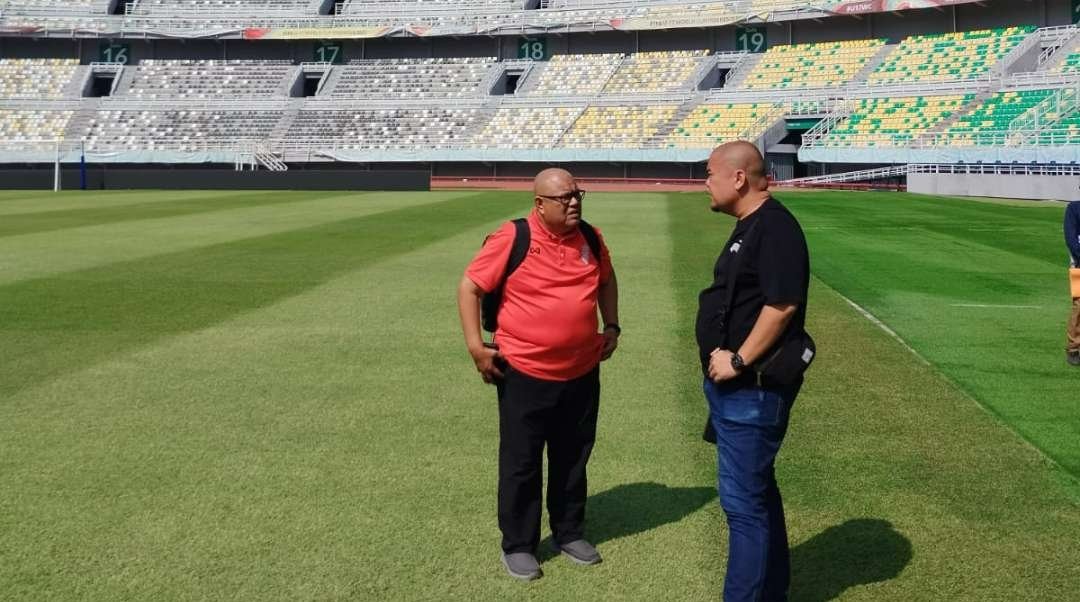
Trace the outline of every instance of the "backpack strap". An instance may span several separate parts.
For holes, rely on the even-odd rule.
[[[522,263],[528,251],[531,241],[531,234],[526,218],[519,218],[512,220],[515,227],[515,235],[505,271],[499,288],[502,288],[509,277]]]
[[[592,253],[597,259],[597,264],[600,265],[603,259],[599,237],[596,231],[590,224],[583,220],[580,220],[579,228],[587,243]]]

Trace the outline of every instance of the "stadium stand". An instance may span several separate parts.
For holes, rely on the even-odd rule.
[[[669,91],[690,87],[693,82],[688,81],[701,64],[701,60],[708,55],[708,50],[676,51],[642,52],[631,55],[625,59],[603,89],[604,93],[618,94]]]
[[[204,14],[224,14],[236,16],[273,14],[292,15],[315,15],[312,0],[134,0],[128,13],[138,15],[165,15]]]
[[[346,65],[336,67],[329,95],[336,97],[361,98],[400,98],[407,99],[468,97],[487,93],[481,88],[497,59],[491,58],[458,58],[392,59],[353,61]]]
[[[471,143],[476,147],[487,148],[524,149],[553,147],[561,136],[584,110],[583,106],[551,106],[499,107]]]
[[[577,55],[557,55],[541,67],[538,74],[530,76],[532,87],[527,86],[521,91],[536,96],[542,95],[555,96],[581,96],[598,94],[613,77],[623,58],[623,54],[599,54]]]
[[[963,110],[964,106],[975,99],[975,94],[878,98],[865,98],[858,101],[853,111],[846,119],[830,130],[825,140],[828,146],[897,146],[911,142],[918,135],[929,130],[944,120]]]
[[[248,97],[270,97],[283,94],[287,76],[296,68],[288,61],[203,60],[199,61],[173,60],[144,60],[134,68],[134,75],[127,88],[118,92],[138,98],[156,99],[163,98],[187,99],[237,98]]]
[[[294,143],[319,143],[331,148],[351,150],[356,149],[377,149],[442,148],[462,145],[471,138],[472,132],[483,112],[480,108],[401,108],[326,110],[302,110],[288,130],[287,139]]]
[[[83,136],[88,150],[151,150],[160,149],[184,151],[194,151],[233,145],[245,141],[256,141],[266,139],[284,114],[281,110],[230,110],[224,109],[144,110],[107,109],[98,111],[89,124]]]
[[[0,109],[0,139],[5,143],[24,141],[50,140],[61,137],[74,111],[69,110],[56,111],[50,110],[16,110]]]
[[[741,87],[746,89],[769,88],[835,87],[849,83],[885,45],[885,40],[874,39],[777,46],[769,49],[742,83]]]
[[[674,148],[710,148],[722,142],[738,139],[753,139],[772,123],[779,119],[785,111],[785,106],[781,103],[725,103],[699,106],[677,125],[667,139],[667,146]]]
[[[9,59],[0,59],[0,98],[56,99],[62,97],[64,87],[68,85],[75,73],[79,63],[76,59]]]
[[[657,133],[661,124],[671,119],[678,109],[678,105],[665,104],[649,106],[594,106],[587,108],[563,137],[561,145],[568,148],[589,148],[638,147],[642,146]]]
[[[1070,73],[1076,72],[1080,71],[1080,52],[1073,52],[1068,55],[1061,64],[1057,66],[1056,71]]]
[[[1052,94],[1053,90],[1027,90],[1023,91],[998,92],[970,112],[960,117],[955,124],[946,129],[943,136],[938,138],[940,142],[952,145],[965,146],[983,143],[1005,142],[1004,137],[986,136],[988,134],[1006,132],[1014,121],[1027,113]]]
[[[952,80],[973,78],[983,75],[998,61],[1034,31],[1034,27],[1024,26],[934,35],[918,35],[907,38],[892,53],[867,79],[874,83],[892,83]]]

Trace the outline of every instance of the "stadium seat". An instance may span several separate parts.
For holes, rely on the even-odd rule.
[[[62,97],[64,87],[68,85],[74,75],[79,64],[77,59],[8,59],[0,59],[0,98],[56,99]]]
[[[808,88],[835,87],[849,83],[880,50],[885,42],[879,39],[873,39],[778,46],[771,48],[762,56],[760,61],[739,86],[746,89],[767,88]]]
[[[975,98],[975,94],[886,98],[865,98],[858,101],[850,116],[828,131],[824,145],[845,147],[902,146],[908,144],[918,135],[929,130],[945,119],[950,118]]]
[[[622,63],[602,91],[608,94],[622,94],[671,91],[690,88],[694,83],[688,80],[701,64],[701,60],[708,54],[707,50],[689,51],[641,52],[630,55]]]
[[[739,103],[709,104],[698,107],[680,123],[667,138],[666,145],[673,148],[711,148],[721,143],[742,138],[752,139],[758,136],[770,125],[782,117],[785,108],[782,103]]]
[[[660,126],[673,117],[678,109],[678,105],[609,106],[593,106],[588,108],[575,122],[562,138],[562,146],[570,148],[586,148],[639,147],[645,144],[652,136],[656,135]]]
[[[1004,56],[1036,29],[1030,26],[1024,26],[933,35],[919,35],[906,38],[868,78],[869,82],[886,84],[969,79],[983,75]]]

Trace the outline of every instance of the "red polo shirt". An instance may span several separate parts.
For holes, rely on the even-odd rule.
[[[504,290],[495,339],[503,356],[513,368],[535,378],[560,381],[572,380],[588,373],[600,362],[604,337],[598,333],[597,301],[599,285],[610,281],[612,269],[607,247],[599,233],[602,260],[594,257],[580,229],[561,237],[549,232],[534,211],[528,217],[531,239],[530,248],[522,263],[508,279]],[[466,276],[486,293],[496,288],[504,273],[515,234],[514,223],[507,222],[489,237],[466,271]]]

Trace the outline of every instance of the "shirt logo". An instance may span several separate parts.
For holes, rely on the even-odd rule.
[[[742,242],[743,241],[739,240],[731,246],[730,251],[734,254],[738,254],[741,249],[741,244]]]
[[[580,252],[580,256],[583,264],[589,265],[590,254],[590,250],[587,244],[581,247]]]
[[[532,246],[529,250],[529,254],[534,255],[540,255],[541,251],[539,246]]]

